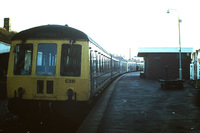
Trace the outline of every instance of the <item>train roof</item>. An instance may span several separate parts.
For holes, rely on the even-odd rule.
[[[37,39],[59,39],[57,40],[63,39],[67,39],[84,40],[88,41],[90,40],[88,36],[83,32],[73,28],[67,26],[57,25],[42,25],[44,26],[40,26],[32,28],[22,31],[15,35],[12,39],[12,41],[15,40],[20,40]]]
[[[25,41],[29,39],[50,39],[63,40],[65,39],[76,40],[74,41],[78,40],[89,41],[93,43],[100,48],[109,54],[108,52],[99,45],[92,39],[86,34],[83,32],[74,28],[62,25],[44,25],[42,26],[34,27],[20,32],[17,34],[11,39],[12,41],[17,40],[21,40]]]

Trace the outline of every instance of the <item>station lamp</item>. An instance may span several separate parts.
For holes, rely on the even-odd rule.
[[[181,43],[180,30],[180,22],[182,22],[181,18],[180,20],[179,17],[179,11],[175,9],[169,9],[168,8],[167,13],[170,13],[170,10],[174,10],[177,11],[178,15],[178,26],[179,40],[179,80],[182,80],[182,74],[181,61]]]

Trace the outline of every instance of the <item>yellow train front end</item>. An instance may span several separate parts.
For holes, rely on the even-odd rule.
[[[87,40],[74,40],[66,39],[62,40],[54,39],[45,39],[39,39],[13,40],[10,52],[9,63],[7,78],[7,95],[9,99],[8,107],[10,111],[17,114],[38,113],[45,110],[44,114],[50,111],[60,113],[67,110],[70,110],[71,106],[80,103],[84,103],[88,101],[90,96],[89,54],[88,50],[89,48]],[[71,104],[69,108],[68,107],[69,104]]]

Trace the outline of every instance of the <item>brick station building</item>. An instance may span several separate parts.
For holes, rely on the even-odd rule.
[[[146,47],[144,48],[139,48],[138,55],[140,57],[144,57],[144,77],[146,77],[148,79],[177,79],[179,76],[179,48],[173,47],[164,47],[160,48],[156,47],[152,48],[153,47]],[[181,58],[182,64],[182,78],[185,79],[189,79],[190,77],[190,71],[191,53],[193,52],[193,48],[181,48],[181,54],[182,60]]]

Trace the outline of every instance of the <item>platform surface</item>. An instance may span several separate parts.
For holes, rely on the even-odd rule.
[[[77,133],[200,133],[200,113],[199,102],[197,96],[198,90],[194,88],[186,82],[184,84],[184,89],[180,90],[165,90],[161,89],[160,84],[157,80],[153,80],[141,79],[138,72],[134,72],[126,74],[119,78],[108,88],[92,110],[85,120],[81,125],[77,131]]]

